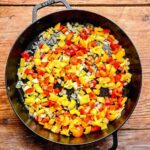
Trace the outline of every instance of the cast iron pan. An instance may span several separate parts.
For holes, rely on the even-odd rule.
[[[110,135],[113,135],[113,145],[111,149],[116,149],[118,144],[117,139],[117,132],[120,127],[128,120],[132,113],[137,103],[139,96],[141,88],[142,78],[142,72],[140,60],[136,49],[133,44],[129,38],[116,24],[104,17],[95,13],[83,10],[71,9],[68,3],[64,0],[50,0],[35,6],[33,10],[33,23],[25,29],[21,35],[18,38],[12,48],[9,55],[6,66],[5,78],[6,82],[6,88],[9,99],[12,107],[17,115],[23,123],[28,128],[37,135],[47,140],[57,143],[67,145],[74,145],[79,146],[101,140],[105,138]],[[117,120],[110,123],[107,130],[90,134],[77,139],[78,138],[72,137],[68,137],[53,133],[45,129],[44,129],[29,116],[28,112],[25,108],[23,104],[24,99],[22,93],[15,88],[18,79],[16,74],[17,74],[18,65],[20,60],[21,53],[35,40],[39,33],[47,29],[48,27],[53,26],[59,22],[63,23],[70,22],[75,22],[84,23],[88,22],[94,25],[99,25],[103,27],[103,28],[107,28],[111,29],[112,33],[120,43],[126,50],[126,55],[129,59],[131,64],[130,67],[130,71],[132,74],[132,78],[131,82],[127,88],[126,86],[126,93],[128,97],[128,101],[127,101],[125,109],[122,113],[121,117]],[[67,8],[67,10],[58,11],[50,14],[36,21],[37,12],[39,9],[54,3],[58,3],[59,2],[63,3]],[[79,149],[79,147],[76,148]]]

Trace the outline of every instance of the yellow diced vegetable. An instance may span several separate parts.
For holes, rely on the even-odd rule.
[[[87,88],[86,91],[88,93],[92,92],[93,91],[89,88]]]
[[[39,59],[34,59],[34,62],[36,66],[41,65],[41,60]]]
[[[50,49],[50,47],[46,44],[45,43],[42,47],[43,52],[48,52]]]
[[[60,29],[60,25],[62,24],[58,23],[57,23],[54,28],[55,28],[55,30],[59,31]]]
[[[55,123],[55,119],[50,119],[48,123],[51,125],[53,125]]]
[[[68,107],[70,110],[74,108],[76,105],[76,101],[73,99],[71,99],[71,101]]]
[[[93,92],[97,95],[101,94],[100,93],[100,90],[98,89],[94,89]]]
[[[34,84],[34,86],[35,90],[39,93],[43,93],[43,91],[39,84]]]
[[[97,101],[101,103],[104,103],[105,101],[104,97],[97,97]]]
[[[30,96],[30,97],[25,98],[25,102],[23,102],[27,105],[30,105],[34,103],[35,103],[35,97],[34,96]]]
[[[73,114],[71,115],[76,114],[78,117],[80,114],[80,112],[78,110],[74,109],[72,109],[71,111],[70,109],[70,114]]]
[[[21,58],[20,63],[20,67],[24,67],[25,65],[25,59],[23,58]]]
[[[51,92],[49,99],[53,101],[57,101],[59,98],[58,96],[52,93]]]
[[[82,105],[86,103],[89,103],[90,101],[89,95],[85,95],[83,96],[82,96],[80,100],[80,104]]]
[[[61,128],[62,127],[58,124],[56,124],[52,126],[51,131],[55,133],[59,133]]]
[[[45,112],[45,110],[43,109],[41,109],[37,111],[37,113],[38,115],[46,113]]]
[[[70,136],[69,131],[69,129],[62,129],[61,132],[62,135]]]
[[[87,126],[85,129],[84,135],[85,134],[89,134],[91,131],[91,126]]]

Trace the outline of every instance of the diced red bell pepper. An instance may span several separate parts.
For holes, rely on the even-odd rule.
[[[110,33],[110,29],[103,29],[103,33],[106,33],[104,34],[109,33]]]
[[[47,86],[49,82],[49,77],[46,77],[44,81],[44,82]]]
[[[57,94],[61,91],[60,90],[59,88],[55,88],[54,91],[55,94]]]
[[[47,90],[43,90],[43,94],[46,96],[49,96],[50,94],[51,93]]]
[[[85,113],[84,109],[80,109],[79,112],[80,110],[80,114],[85,114]]]
[[[46,73],[45,72],[44,70],[38,70],[38,75],[42,76]]]
[[[85,40],[88,38],[88,34],[82,32],[82,33],[79,34],[80,37]]]
[[[90,99],[95,99],[96,97],[96,95],[92,92],[90,92],[89,95]]]
[[[43,124],[44,123],[47,123],[49,121],[49,117],[46,117],[42,119]]]
[[[107,62],[111,63],[112,61],[113,63],[113,58],[111,57],[110,56],[107,60]]]
[[[111,49],[114,50],[121,48],[120,47],[120,45],[118,44],[110,44]]]
[[[50,106],[52,106],[56,103],[51,100],[48,100],[48,105]]]
[[[39,46],[40,50],[43,46],[43,43],[40,43]]]
[[[113,64],[116,69],[118,69],[120,66],[120,62],[116,61],[114,61]]]
[[[97,84],[96,80],[94,80],[90,82],[90,86],[91,88],[95,88],[96,84]]]
[[[24,92],[27,94],[29,94],[33,92],[34,88],[32,87],[33,88],[29,88]]]
[[[105,105],[110,105],[111,103],[109,98],[107,98],[105,102]]]
[[[24,73],[28,75],[30,75],[34,74],[34,70],[32,69],[26,69]]]
[[[66,40],[66,44],[69,45],[73,44],[72,43],[72,41],[70,40]]]
[[[28,60],[30,56],[28,53],[29,52],[23,51],[25,52],[21,53],[21,56],[26,60]]]
[[[94,126],[91,128],[91,132],[95,132],[100,130],[101,128],[98,126]]]
[[[121,78],[121,75],[116,75],[114,76],[115,82],[119,82]]]
[[[75,51],[71,49],[71,50],[68,49],[64,51],[65,54],[69,56],[72,56],[76,54],[76,51]]]

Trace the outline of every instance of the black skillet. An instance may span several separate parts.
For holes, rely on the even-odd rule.
[[[12,107],[17,115],[23,123],[28,128],[37,135],[45,139],[59,144],[70,145],[76,145],[79,150],[81,145],[91,143],[96,141],[101,140],[111,135],[113,136],[113,143],[112,150],[116,149],[118,144],[117,137],[117,132],[124,123],[128,120],[132,113],[138,101],[141,89],[142,77],[142,72],[140,60],[136,49],[133,44],[129,38],[124,32],[123,30],[119,28],[116,24],[104,17],[95,13],[88,11],[75,9],[71,9],[68,3],[64,0],[49,0],[45,2],[37,5],[33,8],[33,23],[25,29],[21,35],[17,39],[11,50],[7,61],[5,74],[6,86],[8,97]],[[99,25],[103,27],[103,28],[107,28],[111,29],[112,33],[120,43],[125,49],[126,55],[129,59],[131,63],[130,67],[130,71],[132,74],[132,80],[130,85],[126,89],[126,93],[128,97],[128,101],[127,101],[125,109],[122,113],[121,117],[117,120],[110,123],[107,130],[90,134],[77,139],[74,137],[67,137],[60,135],[52,133],[49,131],[44,129],[29,116],[28,112],[25,108],[23,104],[23,97],[21,92],[16,89],[16,83],[18,79],[16,74],[17,74],[18,65],[20,60],[20,54],[35,40],[39,33],[47,29],[48,27],[53,26],[59,22],[64,23],[68,22],[91,23],[94,25]],[[49,5],[55,3],[59,2],[63,3],[66,6],[67,10],[58,11],[45,16],[38,20],[36,20],[37,16],[37,11],[42,8]]]

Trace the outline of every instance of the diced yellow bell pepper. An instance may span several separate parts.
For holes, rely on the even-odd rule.
[[[122,61],[122,60],[125,55],[125,51],[126,50],[122,49],[121,50],[120,49],[116,55],[116,59],[120,61]]]
[[[25,59],[23,58],[21,58],[20,63],[20,67],[24,67],[25,65]]]
[[[116,69],[112,66],[109,73],[111,74],[109,75],[114,75],[116,73]]]
[[[93,91],[89,88],[87,88],[86,91],[88,93],[92,92]]]
[[[76,114],[78,117],[80,114],[80,112],[78,110],[74,109],[72,109],[71,111],[70,109],[70,114],[73,114],[71,115]]]
[[[70,121],[69,117],[67,115],[66,117],[65,115],[64,120],[62,123],[63,126],[65,126],[69,125]]]
[[[38,49],[35,51],[34,58],[35,59],[40,59],[40,49]]]
[[[65,88],[70,89],[73,87],[73,83],[72,80],[68,80],[64,85]]]
[[[81,105],[91,102],[90,101],[89,95],[86,95],[82,96],[79,100]]]
[[[61,128],[62,127],[58,124],[56,124],[52,126],[51,131],[55,133],[59,133]]]
[[[69,131],[69,129],[62,129],[60,133],[63,135],[68,136],[70,136]]]
[[[61,102],[64,107],[67,106],[71,105],[70,104],[70,100],[69,102],[67,98],[66,100],[64,100]]]
[[[96,111],[98,110],[94,108],[91,110],[91,114],[95,115],[99,112]]]
[[[34,59],[34,62],[36,66],[41,65],[41,60],[39,59]]]
[[[43,34],[43,38],[46,39],[50,40],[49,39],[51,38],[51,34],[50,36],[49,32],[44,32]]]
[[[106,67],[107,71],[110,71],[112,66],[111,64],[106,64]]]
[[[39,93],[43,93],[43,91],[39,84],[34,84],[34,86],[35,90]]]
[[[91,126],[87,126],[85,129],[84,134],[89,134],[91,131]]]
[[[97,84],[95,87],[96,89],[100,89],[101,88],[101,84]]]
[[[70,110],[74,108],[76,105],[76,101],[73,99],[71,99],[71,101],[68,107]]]
[[[44,123],[44,127],[45,129],[49,129],[49,131],[52,127],[52,125],[48,123]]]
[[[50,49],[50,47],[46,44],[45,43],[42,47],[43,52],[48,52]]]
[[[97,35],[95,39],[98,41],[103,42],[105,39],[105,37],[100,35]]]
[[[34,80],[33,79],[31,75],[27,75],[27,77],[26,78],[30,81]]]
[[[97,97],[97,101],[101,103],[104,103],[105,101],[104,97]]]
[[[65,42],[64,41],[60,41],[58,44],[58,46],[62,48],[63,46],[64,48]]]
[[[35,103],[35,97],[34,96],[30,96],[30,97],[25,98],[25,102],[23,102],[27,105],[30,105],[34,103]]]
[[[55,119],[51,118],[53,119],[50,119],[48,123],[51,125],[53,125],[55,123]]]
[[[57,23],[54,28],[55,28],[55,30],[59,31],[60,29],[60,25],[62,24],[58,23]]]
[[[37,111],[37,113],[38,115],[46,113],[45,112],[45,110],[43,109],[41,109]]]
[[[29,107],[29,113],[34,113],[34,109],[31,107]]]
[[[97,95],[101,94],[100,93],[100,90],[98,89],[94,89],[93,92]]]
[[[56,101],[60,98],[58,96],[53,93],[51,93],[49,99],[53,101]]]
[[[107,129],[107,124],[105,123],[100,123],[101,130],[103,130]]]

